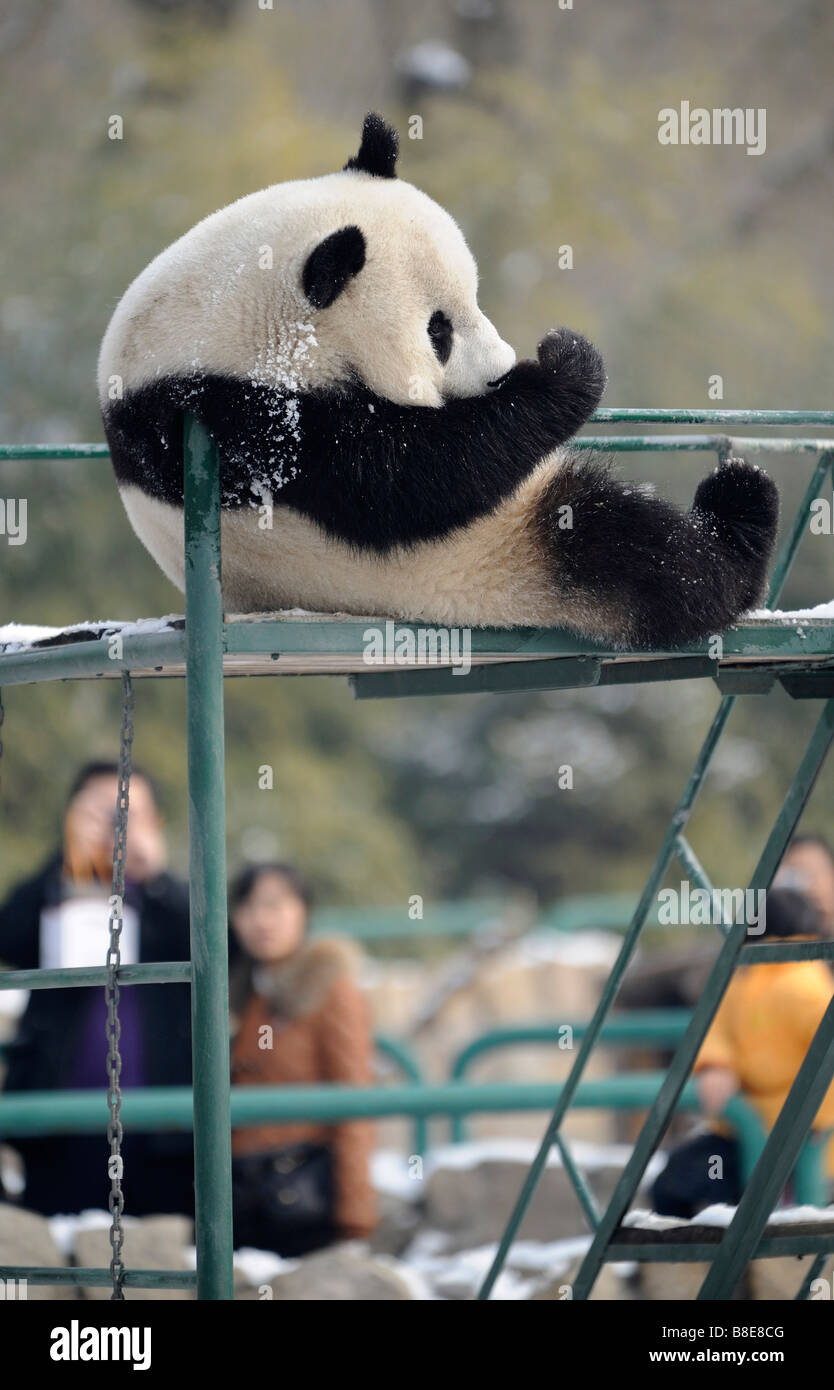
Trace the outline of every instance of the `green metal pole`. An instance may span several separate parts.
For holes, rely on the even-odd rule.
[[[793,1193],[796,1204],[823,1207],[828,1205],[826,1164],[829,1146],[830,1131],[826,1132],[824,1137],[817,1131],[813,1131],[806,1140],[798,1157],[792,1176]]]
[[[112,1285],[112,1275],[109,1268],[97,1268],[87,1267],[1,1266],[0,1271],[0,1280],[24,1280],[33,1286],[54,1285],[76,1287],[106,1287]],[[125,1287],[149,1289],[169,1289],[190,1290],[196,1285],[193,1271],[169,1271],[133,1269],[125,1272],[123,1282]]]
[[[319,1124],[339,1124],[358,1119],[403,1116],[447,1116],[456,1113],[485,1113],[549,1110],[561,1092],[562,1082],[499,1082],[479,1083],[407,1083],[374,1086],[328,1083],[309,1085],[239,1085],[231,1090],[231,1116],[235,1128],[303,1121]],[[106,1095],[86,1091],[17,1092],[0,1096],[0,1137],[13,1143],[16,1136],[97,1133],[107,1116]],[[125,1090],[123,1108],[132,1132],[189,1131],[193,1126],[193,1093],[187,1086],[159,1086]],[[647,1109],[655,1098],[663,1079],[663,1073],[642,1072],[616,1075],[584,1082],[575,1095],[576,1107],[590,1109]],[[683,1107],[697,1111],[697,1095],[694,1086],[685,1088],[681,1099]]]
[[[559,1132],[555,1137],[555,1144],[559,1151],[564,1168],[577,1196],[589,1226],[592,1231],[597,1229],[600,1219],[600,1210],[595,1197],[581,1170],[575,1160],[567,1143]]]
[[[790,531],[775,563],[768,596],[768,607],[778,597],[788,577],[800,544],[808,525],[810,508],[834,463],[834,452],[827,451],[822,453],[798,508]]]
[[[226,889],[223,668],[223,620],[220,577],[220,504],[217,454],[209,434],[197,420],[187,414],[184,423],[186,675],[190,865],[190,916],[192,975],[193,1080],[197,1274],[198,1299],[231,1301],[233,1278],[227,911]]]
[[[386,1035],[376,1035],[373,1041],[378,1052],[391,1058],[399,1065],[409,1080],[420,1085],[423,1079],[419,1064],[412,1050],[404,1040]],[[415,1121],[413,1135],[414,1155],[425,1155],[428,1150],[428,1132],[427,1121],[424,1116],[418,1116]]]
[[[765,1144],[767,1133],[762,1122],[757,1113],[741,1093],[736,1093],[727,1103],[722,1112],[722,1118],[728,1121],[732,1127],[739,1151],[739,1163],[742,1186],[746,1185],[752,1175]],[[743,962],[743,951],[739,959]]]
[[[828,1261],[829,1256],[827,1252],[822,1252],[815,1257],[810,1266],[796,1295],[795,1301],[807,1301],[811,1292],[812,1285],[821,1275]]]

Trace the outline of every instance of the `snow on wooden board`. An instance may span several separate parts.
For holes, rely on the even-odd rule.
[[[126,620],[102,620],[88,621],[62,627],[51,627],[10,623],[0,626],[0,651],[6,653],[27,651],[79,641],[94,640],[118,634],[122,636],[147,635],[184,628],[184,618],[180,615],[169,615],[161,618],[130,621]]]
[[[737,1210],[734,1206],[716,1203],[704,1208],[692,1220],[662,1215],[646,1209],[635,1209],[626,1214],[622,1222],[622,1228],[650,1232],[658,1232],[705,1227],[723,1229],[728,1228]],[[807,1205],[779,1208],[769,1215],[767,1227],[779,1226],[790,1229],[811,1224],[829,1226],[834,1224],[834,1205],[822,1208]]]
[[[834,599],[811,608],[795,610],[774,610],[764,609],[752,610],[746,616],[748,621],[759,621],[776,622],[793,625],[810,621],[829,621],[834,620]]]

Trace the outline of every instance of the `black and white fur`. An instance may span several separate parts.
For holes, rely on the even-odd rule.
[[[224,600],[228,611],[263,611],[292,606],[470,626],[560,625],[619,647],[671,647],[721,629],[760,599],[777,521],[777,491],[761,471],[736,460],[702,481],[688,513],[617,480],[603,461],[561,449],[587,419],[601,398],[605,379],[601,357],[585,338],[560,328],[541,341],[536,360],[519,361],[477,306],[477,269],[458,226],[438,204],[396,176],[397,138],[379,116],[366,117],[359,153],[336,175],[273,186],[213,214],[158,256],[126,291],[104,336],[99,363],[99,390],[105,428],[122,497],[134,530],[169,577],[183,588],[182,414],[187,408],[201,417],[220,447]]]

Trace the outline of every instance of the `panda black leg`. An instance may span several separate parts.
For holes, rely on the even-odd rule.
[[[729,461],[699,484],[691,511],[683,513],[645,490],[612,477],[606,461],[573,458],[548,483],[537,510],[538,533],[555,586],[568,614],[576,613],[576,627],[587,635],[624,647],[659,649],[679,646],[721,631],[761,599],[778,523],[778,495],[773,482],[760,470],[737,458]]]

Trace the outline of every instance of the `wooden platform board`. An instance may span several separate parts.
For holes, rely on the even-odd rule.
[[[230,676],[293,675],[351,675],[359,696],[577,687],[712,676],[729,693],[767,693],[777,678],[799,695],[804,679],[811,694],[834,694],[834,618],[810,619],[802,615],[768,615],[744,620],[714,639],[676,650],[626,653],[591,642],[563,629],[451,629],[371,616],[292,611],[228,616],[224,626],[224,672]],[[114,677],[127,668],[136,676],[181,676],[185,675],[185,617],[173,614],[155,620],[86,622],[57,629],[0,628],[0,686],[46,680]]]

